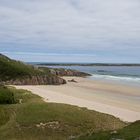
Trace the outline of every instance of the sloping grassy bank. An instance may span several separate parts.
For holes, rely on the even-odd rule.
[[[26,76],[30,76],[35,75],[42,74],[42,72],[38,70],[31,66],[25,64],[19,61],[16,61],[9,58],[1,54],[0,55],[0,79],[3,81],[14,79],[19,78],[24,78]]]
[[[139,140],[140,138],[140,121],[137,121],[125,127],[124,128],[113,132],[112,130],[112,132],[108,131],[104,132],[93,133],[89,135],[88,134],[84,136],[82,136],[76,140]]]
[[[4,104],[0,105],[0,140],[59,140],[76,139],[80,139],[89,140],[94,138],[95,140],[105,136],[103,134],[107,135],[114,130],[117,130],[121,135],[125,137],[125,134],[130,131],[129,127],[131,127],[131,132],[135,131],[135,129],[139,130],[140,126],[139,127],[139,122],[135,124],[137,124],[137,128],[129,126],[125,128],[126,124],[123,122],[116,118],[112,116],[94,111],[87,110],[86,108],[79,108],[79,107],[62,104],[49,103],[45,103],[39,96],[35,95],[28,91],[22,90],[16,90],[15,88],[9,87],[9,89],[14,95],[14,99],[20,103],[14,104]],[[104,138],[108,139],[108,137]],[[137,132],[136,135],[137,138]],[[117,136],[120,137],[120,135]]]
[[[92,131],[96,132],[100,130],[110,130],[120,128],[124,126],[125,124],[118,119],[115,118],[111,116],[92,111],[86,110],[88,109],[61,104],[47,103],[43,102],[41,98],[35,95],[34,95],[27,91],[21,90],[17,90],[13,88],[9,88],[14,94],[15,100],[20,101],[21,101],[21,104],[1,105],[0,106],[1,111],[3,115],[1,115],[0,138],[1,139],[27,139],[33,139],[37,140],[44,139],[49,139],[53,140],[58,139],[62,139],[60,140],[76,137]],[[111,125],[113,121],[115,125]]]
[[[6,87],[2,85],[0,85],[0,104],[11,104],[16,103],[15,99],[14,98],[14,93],[11,91]]]

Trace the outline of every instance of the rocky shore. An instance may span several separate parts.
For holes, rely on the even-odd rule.
[[[75,70],[68,69],[58,68],[59,69],[55,68],[55,70],[53,67],[51,70],[50,68],[50,73],[54,75],[61,76],[72,76],[81,77],[92,76],[90,74],[82,72]]]

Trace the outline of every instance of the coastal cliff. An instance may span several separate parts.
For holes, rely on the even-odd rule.
[[[15,85],[56,85],[65,84],[66,82],[66,81],[58,76],[52,74],[48,71],[43,71],[31,65],[24,64],[23,62],[13,60],[2,54],[0,54],[0,84]]]
[[[60,77],[63,76],[77,76],[82,77],[89,76],[91,75],[86,73],[73,70],[59,69],[55,69],[44,67],[34,67],[36,66],[26,64],[20,61],[16,61],[11,59],[4,55],[0,54],[0,84],[15,85],[57,85],[66,84],[66,81]]]
[[[49,76],[44,75],[40,76],[36,76],[26,77],[19,79],[13,79],[5,81],[1,81],[0,83],[6,85],[55,85],[66,84],[66,81],[63,79],[59,77],[55,76]]]

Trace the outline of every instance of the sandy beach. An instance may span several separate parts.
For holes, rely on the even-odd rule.
[[[16,86],[16,88],[29,90],[36,94],[40,96],[45,100],[43,101],[50,102],[61,103],[79,106],[80,107],[85,107],[89,109],[98,111],[104,113],[110,114],[115,116],[119,118],[124,121],[131,122],[138,120],[140,120],[140,88],[138,87],[133,87],[125,85],[103,82],[91,80],[86,78],[72,77],[62,77],[64,78],[68,81],[69,80],[74,79],[78,82],[77,83],[71,82],[66,83],[68,84],[57,86],[50,85],[42,86]]]

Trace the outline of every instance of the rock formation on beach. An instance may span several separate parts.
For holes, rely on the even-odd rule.
[[[74,76],[81,77],[92,76],[90,74],[82,72],[76,70],[66,69],[61,68],[59,69],[50,69],[50,72],[53,74],[60,76]]]

